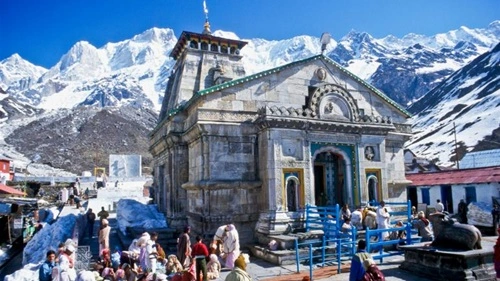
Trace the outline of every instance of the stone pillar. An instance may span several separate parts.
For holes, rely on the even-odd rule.
[[[182,184],[187,183],[189,174],[188,171],[188,165],[189,161],[187,145],[178,143],[173,146],[170,166],[172,182],[171,183],[171,193],[169,197],[171,204],[171,213],[169,217],[169,223],[171,227],[181,229],[187,224],[186,213],[188,207],[187,192],[182,188]]]

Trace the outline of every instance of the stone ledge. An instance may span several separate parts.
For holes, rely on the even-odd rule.
[[[479,250],[462,251],[442,250],[423,246],[429,243],[422,243],[406,246],[401,246],[400,249],[404,251],[405,261],[401,264],[400,268],[425,277],[435,280],[495,280],[493,265],[493,245],[483,240],[483,249]]]
[[[296,254],[295,250],[277,250],[273,251],[261,246],[257,245],[251,245],[249,248],[253,255],[258,258],[269,262],[276,265],[292,265],[296,264]],[[309,251],[307,248],[299,249],[299,259],[302,261],[309,258]],[[336,253],[336,246],[326,246],[325,249],[327,253]],[[313,247],[312,250],[314,256],[317,256],[319,251],[322,251],[323,247]]]
[[[259,188],[263,185],[261,181],[250,181],[226,180],[228,181],[220,180],[204,180],[200,181],[192,181],[182,184],[182,188],[188,190],[205,189],[212,190],[235,189],[254,189]]]

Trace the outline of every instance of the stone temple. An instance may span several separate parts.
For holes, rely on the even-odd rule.
[[[192,228],[192,233],[210,237],[221,224],[233,223],[238,228],[241,244],[253,243],[259,235],[273,235],[303,227],[305,204],[320,206],[348,203],[352,208],[370,200],[390,200],[405,201],[408,182],[405,178],[403,145],[412,133],[407,120],[411,115],[383,93],[324,55],[320,54],[261,72],[249,75],[244,69],[241,52],[247,42],[212,36],[207,21],[203,33],[183,32],[170,55],[176,62],[168,82],[158,124],[150,135],[150,151],[154,158],[154,201],[166,215],[170,227],[182,229],[188,223]]]

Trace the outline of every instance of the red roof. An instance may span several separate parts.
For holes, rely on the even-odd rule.
[[[425,186],[440,185],[463,184],[474,184],[481,183],[500,182],[500,166],[493,167],[489,167],[470,169],[453,170],[413,174],[406,174],[406,178],[413,182],[411,186]]]
[[[18,195],[22,196],[26,194],[25,193],[21,191],[3,184],[0,184],[0,193],[6,193],[14,195]]]

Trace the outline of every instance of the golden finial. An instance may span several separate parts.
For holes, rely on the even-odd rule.
[[[208,18],[208,9],[206,4],[206,0],[204,0],[203,3],[203,7],[205,15],[205,20],[204,29],[202,33],[210,35],[211,34],[210,25]]]

